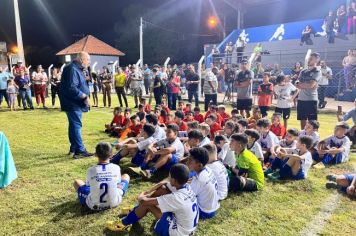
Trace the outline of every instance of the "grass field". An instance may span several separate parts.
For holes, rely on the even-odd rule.
[[[0,130],[4,132],[9,140],[17,168],[19,177],[12,185],[0,191],[0,235],[95,235],[112,234],[104,229],[107,220],[115,219],[121,207],[103,212],[94,213],[82,208],[77,200],[77,196],[72,187],[72,183],[75,178],[85,178],[86,170],[96,162],[95,158],[78,160],[73,160],[66,156],[69,147],[67,137],[67,120],[65,114],[56,109],[27,111],[7,112],[3,108],[0,112]],[[334,195],[337,191],[325,189],[325,176],[330,173],[342,173],[352,171],[356,165],[356,157],[354,154],[349,163],[327,169],[319,170],[310,169],[308,180],[295,182],[273,183],[267,181],[264,189],[256,193],[244,193],[232,195],[222,202],[216,217],[212,220],[199,222],[197,235],[299,235],[318,214],[325,204],[325,200]],[[340,201],[335,210],[321,231],[322,235],[356,235],[356,202],[342,196]],[[104,124],[110,121],[112,117],[112,109],[97,108],[84,115],[84,121],[83,134],[85,143],[89,151],[93,151],[97,141],[114,141],[103,132]],[[129,190],[121,206],[130,206],[134,204],[139,193],[150,187],[154,183],[145,181],[138,177],[133,177]],[[321,130],[321,136],[325,137],[333,132],[333,126],[336,121],[335,115],[325,114],[320,116]],[[141,221],[140,225],[135,225],[129,235],[151,235],[150,227],[154,218],[150,216]],[[299,127],[293,112],[289,126]],[[124,173],[130,165],[127,161],[121,166]]]

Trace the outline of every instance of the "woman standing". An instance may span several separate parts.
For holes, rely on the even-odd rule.
[[[112,86],[111,84],[112,76],[108,68],[106,67],[104,67],[103,70],[104,70],[102,74],[100,76],[101,81],[102,85],[103,97],[103,103],[105,108],[106,106],[107,103],[109,108],[111,107],[111,92]],[[107,102],[108,100],[108,104]]]
[[[28,75],[25,75],[25,70],[21,70],[19,75],[15,77],[15,82],[17,86],[19,89],[19,93],[21,97],[24,110],[27,110],[28,108],[28,107],[33,110],[34,109],[32,101],[31,91],[30,86],[31,86],[30,79]]]
[[[61,74],[58,68],[54,68],[52,72],[51,79],[50,77],[51,89],[52,105],[53,109],[55,106],[56,94],[57,96],[59,91],[60,85]]]
[[[173,72],[168,83],[168,107],[172,110],[176,110],[176,106],[177,100],[180,90],[180,77],[177,72],[178,71],[173,71]]]
[[[117,94],[120,105],[121,108],[123,106],[122,101],[122,97],[124,100],[126,109],[128,106],[128,104],[125,91],[126,79],[127,77],[122,68],[118,68],[117,72],[114,76],[114,82],[115,90]]]
[[[34,91],[36,99],[37,106],[39,106],[41,102],[43,106],[43,108],[47,108],[45,104],[45,100],[46,94],[47,84],[46,86],[48,79],[47,74],[44,72],[41,65],[39,65],[38,67],[37,65],[37,70],[32,73],[32,79],[34,83]]]

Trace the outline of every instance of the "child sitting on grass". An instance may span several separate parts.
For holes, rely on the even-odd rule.
[[[225,111],[226,109],[224,105],[219,105],[218,108],[218,113],[222,118],[223,119],[221,125],[224,126],[227,121],[232,117]]]
[[[130,117],[130,120],[131,122],[129,127],[130,131],[128,134],[128,137],[137,137],[140,133],[143,127],[143,126],[140,120],[139,116],[135,115],[134,115]]]
[[[210,126],[210,136],[211,140],[214,140],[215,135],[217,135],[222,129],[222,128],[217,121],[216,118],[215,114],[213,114],[209,115],[206,119],[206,123]]]
[[[261,111],[259,107],[255,106],[252,111],[252,115],[248,120],[248,126],[250,129],[254,129],[256,128],[256,124],[258,120],[262,118]]]
[[[310,136],[313,140],[313,147],[314,147],[318,144],[320,140],[320,136],[318,132],[318,130],[320,126],[319,122],[315,120],[308,120],[306,124],[304,129],[301,132],[300,130],[299,136]]]
[[[248,129],[248,120],[243,118],[241,120],[240,118],[237,122],[238,128],[239,126],[239,131],[240,133],[244,133],[245,130]]]
[[[314,165],[314,168],[323,168],[327,165],[338,164],[346,162],[349,160],[349,156],[351,143],[349,138],[346,135],[346,133],[349,128],[348,124],[345,122],[338,122],[335,127],[334,131],[334,135],[330,136],[318,143],[318,155],[315,161],[320,163]]]
[[[148,148],[148,152],[146,156],[142,165],[140,165],[141,169],[140,174],[147,178],[151,178],[157,171],[163,167],[168,170],[174,165],[182,160],[184,155],[184,147],[180,140],[178,136],[178,126],[175,124],[171,124],[167,126],[166,133],[167,138],[149,146]],[[150,167],[152,161],[154,165]]]
[[[203,146],[208,152],[209,154],[209,161],[207,165],[206,166],[210,168],[214,174],[214,175],[217,180],[218,186],[217,190],[218,192],[219,200],[222,200],[226,198],[228,194],[228,173],[226,168],[223,163],[219,160],[217,158],[217,149],[215,145],[213,144],[208,144]]]
[[[284,179],[299,180],[307,178],[307,174],[312,164],[312,157],[309,151],[313,144],[312,138],[308,136],[299,137],[296,147],[297,147],[297,153],[293,152],[292,154],[287,153],[287,151],[282,149],[277,153],[277,157],[273,161],[271,167],[265,171],[266,176],[273,180]]]
[[[247,136],[248,140],[247,149],[253,153],[262,164],[263,164],[264,160],[264,157],[262,149],[258,141],[260,137],[259,133],[256,130],[252,129],[248,129],[244,132]]]
[[[192,111],[190,111],[186,113],[185,116],[185,117],[183,121],[187,123],[187,122],[191,122],[194,121],[194,112]]]
[[[184,122],[184,113],[180,111],[176,111],[175,114],[175,122],[178,126],[179,127],[179,131],[187,131],[188,128],[186,122]]]
[[[183,108],[183,113],[186,114],[187,114],[187,113],[192,111],[192,104],[191,103],[187,103],[184,109]]]
[[[141,137],[138,142],[134,139],[133,138],[125,140],[123,143],[119,143],[116,147],[120,150],[112,157],[111,163],[118,164],[123,157],[129,156],[133,157],[131,161],[134,165],[141,166],[147,153],[148,148],[155,140],[153,136],[155,132],[155,128],[153,125],[149,124],[145,124],[141,132]]]
[[[326,176],[327,179],[333,182],[330,182],[326,183],[326,188],[331,189],[331,188],[338,189],[341,191],[346,193],[349,197],[356,198],[356,175],[354,172],[354,174],[334,175],[330,175]]]
[[[236,123],[231,120],[230,120],[226,122],[224,127],[222,131],[221,130],[220,134],[224,135],[228,138],[230,138],[232,134],[237,133],[239,133],[239,127]]]
[[[185,152],[185,153],[189,153],[189,150],[196,147],[202,147],[210,143],[211,142],[209,138],[205,137],[204,137],[203,133],[199,130],[193,130],[188,133],[188,139],[186,143],[184,144]]]
[[[279,143],[279,139],[278,138],[274,133],[270,131],[270,122],[268,119],[264,118],[260,119],[257,123],[257,130],[259,131],[260,135],[259,144],[261,145],[263,153],[264,153],[264,163],[267,164],[267,168],[268,167],[270,155],[271,155],[271,148]]]
[[[227,167],[232,167],[236,166],[236,160],[234,154],[234,153],[230,148],[230,142],[228,138],[226,136],[222,135],[216,135],[214,139],[214,144],[215,144],[217,148],[218,160],[219,160]]]
[[[195,107],[194,110],[194,120],[195,120],[200,123],[203,123],[204,121],[204,116],[200,113],[200,109],[199,107]]]
[[[177,111],[180,111],[184,113],[185,109],[185,106],[184,101],[179,101],[178,103],[178,107]]]
[[[271,131],[280,139],[284,138],[284,137],[286,133],[286,129],[280,122],[281,118],[281,114],[279,113],[274,113],[272,116],[272,124],[270,128],[270,132]]]
[[[169,183],[163,182],[155,186],[152,190],[141,193],[138,198],[138,206],[132,209],[127,216],[120,220],[116,221],[109,221],[107,224],[107,228],[112,231],[130,231],[131,225],[137,222],[150,212],[152,213],[157,221],[154,228],[154,232],[159,235],[193,235],[198,223],[198,218],[199,212],[196,194],[192,190],[189,184],[187,184],[189,177],[189,171],[188,167],[182,164],[176,164],[170,169],[169,178]]]
[[[140,101],[140,103],[143,107],[143,109],[146,114],[150,114],[152,109],[150,104],[148,104],[147,105],[146,100],[145,98],[141,98]]]
[[[205,115],[205,120],[211,115],[215,115],[216,118],[216,122],[221,126],[224,120],[222,116],[217,112],[217,106],[213,104],[209,106],[209,110]]]
[[[120,128],[125,125],[124,123],[125,119],[123,115],[122,114],[122,108],[120,107],[115,107],[113,113],[114,116],[110,124],[105,124],[105,133],[108,133],[112,135],[117,135],[116,129]]]
[[[230,169],[230,173],[229,191],[235,192],[240,191],[249,191],[247,192],[256,191],[262,189],[264,185],[264,175],[262,167],[260,162],[255,155],[251,152],[247,150],[247,146],[248,140],[246,134],[235,134],[231,136],[230,147],[235,153],[236,162],[236,166]]]
[[[140,121],[143,121],[146,115],[145,111],[144,113],[144,108],[142,104],[139,104],[138,108],[138,112],[136,114],[140,119]]]
[[[74,180],[74,187],[78,194],[78,197],[81,205],[86,206],[93,210],[103,210],[116,207],[121,203],[123,197],[128,189],[130,178],[127,174],[121,175],[121,170],[119,166],[109,162],[112,155],[112,149],[109,143],[102,142],[96,145],[96,155],[100,163],[88,169],[86,182],[79,180]]]
[[[209,219],[215,217],[216,213],[220,206],[219,201],[218,190],[218,183],[211,169],[207,166],[209,159],[209,152],[204,148],[198,147],[190,150],[187,164],[190,170],[195,172],[195,174],[192,178],[190,185],[193,191],[196,195],[199,209],[199,219]]]
[[[297,129],[293,128],[292,128],[288,130],[284,139],[280,140],[278,144],[274,145],[271,149],[271,159],[274,159],[280,151],[281,148],[285,150],[288,153],[292,153],[296,148],[297,141],[299,136],[299,133]],[[269,161],[272,162],[272,160]]]

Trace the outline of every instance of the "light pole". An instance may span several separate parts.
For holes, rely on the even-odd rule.
[[[140,49],[140,67],[143,68],[143,20],[141,16],[140,21],[139,33]]]
[[[24,54],[24,50],[22,36],[21,25],[19,11],[18,0],[13,0],[14,6],[15,19],[16,31],[17,40],[18,54],[20,60],[22,60],[24,66],[25,64],[26,66]]]

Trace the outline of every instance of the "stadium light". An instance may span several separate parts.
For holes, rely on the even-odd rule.
[[[213,16],[210,16],[208,19],[208,26],[211,28],[216,28],[218,24],[218,20],[217,17]]]
[[[16,46],[14,46],[11,48],[11,52],[15,54],[18,54],[19,50],[20,49]]]

